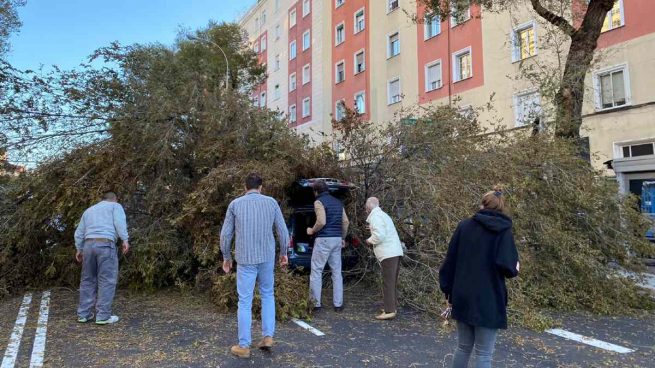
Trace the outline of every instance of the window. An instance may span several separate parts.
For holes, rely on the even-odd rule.
[[[289,52],[289,59],[292,60],[296,58],[297,54],[296,40],[295,42],[295,40],[290,43]]]
[[[387,11],[388,13],[394,10],[399,8],[399,0],[387,0]]]
[[[267,103],[267,97],[266,92],[262,92],[260,95],[260,106],[262,107],[266,107]]]
[[[255,96],[252,98],[253,104],[255,107],[259,107],[259,97],[257,96]]]
[[[275,39],[278,40],[280,39],[281,35],[281,27],[280,25],[276,25],[275,30]]]
[[[442,68],[441,61],[440,60],[427,64],[425,67],[425,78],[426,82],[425,89],[426,92],[430,92],[442,87]]]
[[[289,107],[289,120],[291,123],[295,123],[297,120],[296,105],[294,104]]]
[[[400,102],[402,98],[401,94],[401,90],[400,79],[396,78],[388,82],[388,87],[387,85],[388,93],[388,103],[389,105],[394,104]]]
[[[344,118],[346,114],[345,102],[344,100],[340,100],[336,102],[335,107],[335,119],[336,121],[340,121]]]
[[[612,9],[608,13],[605,19],[601,32],[609,31],[620,27],[624,25],[623,4],[623,0],[616,0]]]
[[[345,0],[335,0],[335,8],[339,8],[341,6],[345,3]]]
[[[311,101],[309,97],[308,97],[304,99],[303,98],[302,107],[302,117],[305,118],[310,116],[311,114]]]
[[[365,52],[366,51],[362,50],[355,54],[354,61],[354,74],[358,74],[364,71],[365,71],[366,67],[365,62]]]
[[[289,28],[290,28],[294,27],[297,23],[296,14],[297,16],[296,10],[294,9],[290,11],[289,18]]]
[[[260,43],[259,41],[255,41],[253,47],[253,51],[257,54],[259,54],[260,48],[259,50]]]
[[[630,95],[629,84],[629,80],[627,66],[623,65],[596,73],[595,77],[597,106],[597,110],[609,109],[622,106],[628,104]]]
[[[264,10],[261,15],[260,22],[261,20],[261,26],[264,26],[266,22],[266,11]]]
[[[622,147],[623,157],[626,158],[653,155],[655,154],[655,142],[651,142],[647,143],[627,145]]]
[[[267,46],[267,37],[265,36],[264,35],[261,39],[261,46],[260,48],[262,52],[266,50]]]
[[[472,77],[472,64],[471,51],[470,47],[453,54],[453,62],[454,66],[453,71],[453,78],[454,82],[458,82]]]
[[[461,1],[451,1],[451,27],[454,27],[470,19],[471,18],[470,5],[470,1],[463,0],[465,1],[459,0]]]
[[[310,64],[306,64],[303,68],[302,71],[303,85],[309,83],[311,80],[311,71]]]
[[[275,12],[277,13],[279,11],[280,5],[280,0],[275,0]]]
[[[357,13],[356,11],[354,18],[355,18],[354,23],[354,33],[356,34],[364,30],[365,28],[365,13],[364,9],[360,9]]]
[[[521,26],[520,26],[513,30],[512,35],[512,43],[513,47],[512,60],[514,62],[526,59],[537,54],[536,41],[535,22],[530,22]]]
[[[309,14],[311,10],[310,0],[303,0],[302,11],[303,18]]]
[[[426,40],[436,36],[440,33],[441,21],[439,14],[429,14],[431,15],[426,15],[425,19],[424,30],[424,39]]]
[[[310,32],[308,29],[303,35],[303,51],[304,51],[310,48],[311,43],[311,39]]]
[[[274,96],[275,100],[277,100],[281,98],[281,91],[280,84],[276,84],[274,88]]]
[[[533,92],[522,93],[514,96],[515,124],[517,127],[527,125],[532,123],[541,115],[541,111],[540,95],[538,91],[531,91]]]
[[[366,111],[365,92],[360,92],[355,95],[355,107],[356,111],[360,114],[364,114]]]
[[[345,79],[345,62],[341,61],[336,64],[335,69],[335,84],[342,83]]]
[[[387,37],[389,38],[388,39],[388,49],[387,54],[388,58],[390,58],[396,56],[400,53],[400,46],[399,33],[397,32]]]
[[[345,26],[343,22],[342,23],[336,26],[335,33],[335,45],[337,46],[344,42],[345,40]]]
[[[289,91],[295,91],[297,87],[296,74],[297,73],[292,73],[289,77]]]

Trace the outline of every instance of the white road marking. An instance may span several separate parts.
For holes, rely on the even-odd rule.
[[[24,297],[18,313],[14,328],[10,337],[0,368],[13,368],[15,365],[23,333],[32,299],[32,293],[27,293]]]
[[[592,346],[606,350],[624,354],[634,352],[634,350],[624,347],[599,340],[581,335],[561,329],[550,329],[545,332],[561,337],[586,344]]]
[[[47,332],[47,326],[49,314],[50,296],[50,291],[45,291],[42,296],[36,332],[32,352],[30,363],[30,368],[38,368],[43,367]]]
[[[291,320],[300,327],[309,331],[317,336],[324,336],[325,334],[319,330],[311,326],[305,322],[301,320],[293,318]]]

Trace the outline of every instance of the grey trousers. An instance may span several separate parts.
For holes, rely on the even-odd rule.
[[[341,256],[342,242],[342,237],[332,237],[328,238],[316,238],[313,249],[311,261],[310,286],[310,299],[314,302],[316,307],[321,307],[322,281],[322,275],[326,262],[330,266],[333,285],[333,303],[335,307],[341,307],[343,304],[343,288]]]
[[[80,299],[77,313],[79,318],[88,318],[92,316],[94,305],[96,312],[96,320],[107,320],[112,314],[112,305],[116,287],[118,275],[118,260],[117,249],[113,244],[91,241],[86,241],[84,245],[83,252],[82,270],[80,288]]]
[[[457,324],[458,342],[458,346],[455,353],[452,368],[467,368],[471,354],[473,352],[473,368],[491,368],[493,354],[498,330],[476,326],[472,326],[458,321]]]

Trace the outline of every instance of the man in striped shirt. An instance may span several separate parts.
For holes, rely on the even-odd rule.
[[[270,350],[273,345],[273,336],[275,328],[274,273],[275,263],[275,240],[273,232],[274,227],[277,234],[280,247],[280,266],[285,267],[288,262],[287,252],[289,241],[288,230],[278,203],[272,198],[261,194],[262,178],[256,174],[250,174],[245,181],[246,193],[229,204],[220,236],[220,244],[223,257],[223,269],[227,274],[231,271],[233,264],[231,249],[233,237],[235,241],[235,256],[237,263],[237,291],[239,296],[238,311],[238,328],[239,344],[231,347],[231,353],[242,358],[250,358],[252,298],[256,281],[259,281],[262,309],[261,313],[263,338],[258,345],[259,349]]]

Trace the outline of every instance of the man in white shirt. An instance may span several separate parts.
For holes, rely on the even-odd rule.
[[[400,261],[403,255],[403,249],[397,232],[392,219],[379,207],[379,199],[372,197],[366,201],[366,210],[369,215],[366,221],[370,226],[371,236],[365,241],[373,247],[374,253],[381,265],[383,280],[383,288],[384,312],[375,317],[379,320],[387,320],[395,318],[397,313],[396,309],[397,305],[396,288],[400,265]]]

